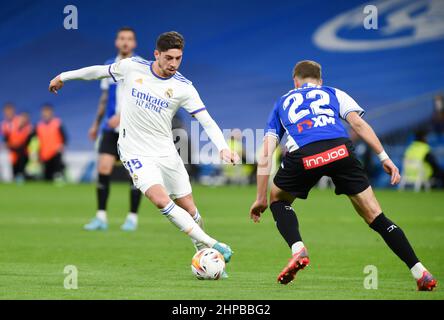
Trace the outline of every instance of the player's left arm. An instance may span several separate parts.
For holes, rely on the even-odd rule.
[[[399,183],[401,178],[399,170],[389,157],[386,152],[385,152],[381,142],[372,128],[357,112],[349,112],[346,117],[346,121],[349,123],[352,128],[372,149],[378,156],[382,164],[384,171],[391,176],[391,184],[394,185]]]
[[[221,159],[228,163],[230,163],[234,165],[238,163],[240,159],[238,154],[230,149],[221,130],[217,124],[208,112],[207,110],[202,110],[193,115],[199,122],[202,126],[210,139],[215,145],[219,152]]]
[[[268,118],[263,145],[261,151],[258,156],[257,163],[257,194],[256,199],[250,209],[250,218],[256,223],[260,221],[261,214],[267,209],[268,205],[267,197],[268,195],[268,185],[273,159],[273,154],[280,142],[284,134],[285,129],[283,128],[279,113],[280,107],[280,99],[275,105]]]

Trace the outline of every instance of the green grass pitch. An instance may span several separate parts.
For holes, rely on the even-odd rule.
[[[298,274],[297,280],[287,286],[277,285],[276,278],[289,257],[290,252],[274,225],[270,211],[266,212],[261,223],[255,226],[249,219],[248,209],[255,196],[255,187],[194,187],[194,196],[199,209],[205,220],[206,230],[216,238],[231,245],[235,252],[232,262],[228,265],[229,279],[218,281],[198,281],[191,275],[190,262],[194,250],[188,238],[173,227],[146,199],[142,205],[139,230],[134,233],[123,233],[119,228],[128,210],[128,186],[124,184],[113,184],[109,204],[110,229],[105,232],[86,232],[81,228],[95,213],[95,190],[93,185],[70,185],[63,187],[40,184],[30,184],[19,186],[2,184],[0,190],[0,299],[7,299],[421,299],[444,299],[444,291],[439,286],[437,292],[418,292],[409,271],[385,245],[381,238],[367,226],[354,212],[345,196],[338,197],[330,190],[323,191],[313,190],[308,200],[294,202],[294,208],[298,214],[302,235],[310,253],[311,265]],[[443,192],[421,193],[386,191],[377,191],[377,195],[387,215],[403,228],[420,258],[439,280],[444,280],[444,196]],[[366,290],[363,285],[365,275],[363,271],[366,265],[375,265],[378,270],[378,290]],[[75,265],[78,269],[78,290],[64,290],[65,265]]]

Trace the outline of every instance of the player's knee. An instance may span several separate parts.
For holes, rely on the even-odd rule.
[[[367,202],[361,206],[361,212],[362,218],[367,222],[365,223],[371,224],[373,221],[382,211],[378,203],[371,202]]]
[[[275,189],[274,184],[272,188],[271,187],[270,198],[270,204],[274,202],[280,201],[281,199],[279,197],[279,192],[278,194],[276,187]]]
[[[294,200],[294,197],[293,197],[289,194],[281,190],[273,185],[273,186],[270,193],[270,204],[275,203],[273,202],[283,201],[287,202],[291,204]]]
[[[378,215],[381,214],[382,211],[380,207],[376,205],[371,205],[367,208],[366,213],[364,219],[369,224],[371,224]]]
[[[99,157],[97,167],[98,172],[101,174],[109,175],[112,173],[113,167],[114,167],[115,159],[113,156],[105,154],[100,154]]]
[[[171,201],[171,200],[168,195],[163,193],[164,192],[157,192],[150,189],[149,189],[145,192],[145,196],[159,209],[162,209],[166,207]]]
[[[99,174],[110,175],[112,171],[113,165],[114,164],[110,164],[105,161],[100,161],[98,165],[98,170]]]
[[[166,207],[170,202],[172,200],[168,197],[160,196],[152,196],[154,195],[149,196],[146,194],[148,198],[158,209],[162,209]]]

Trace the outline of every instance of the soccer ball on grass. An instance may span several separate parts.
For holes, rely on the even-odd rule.
[[[218,280],[221,276],[225,269],[225,262],[224,258],[220,252],[214,249],[208,248],[200,250],[193,256],[191,266],[192,271],[195,276],[200,280]]]

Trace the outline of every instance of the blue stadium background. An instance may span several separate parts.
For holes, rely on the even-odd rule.
[[[71,140],[69,148],[78,150],[91,149],[92,145],[87,138],[87,130],[94,116],[100,92],[98,82],[72,82],[59,96],[52,96],[47,91],[48,81],[59,72],[88,65],[101,64],[115,54],[113,43],[116,29],[125,24],[134,27],[138,34],[138,54],[151,60],[156,36],[163,31],[177,30],[185,36],[187,43],[184,61],[181,72],[193,81],[210,111],[223,128],[262,128],[272,105],[277,98],[292,87],[291,70],[297,60],[314,58],[324,66],[324,83],[346,90],[368,111],[368,118],[379,133],[387,133],[428,119],[432,112],[432,101],[428,96],[444,88],[444,44],[442,33],[430,40],[406,46],[377,50],[346,51],[325,49],[315,43],[314,35],[321,26],[336,16],[365,3],[361,1],[246,1],[239,0],[211,1],[196,0],[188,1],[56,1],[52,0],[32,1],[19,0],[12,2],[2,2],[0,13],[0,69],[3,73],[0,79],[0,102],[14,101],[20,110],[30,111],[35,122],[38,118],[39,107],[44,102],[52,102],[56,107],[56,111],[65,121]],[[348,39],[371,39],[407,35],[415,31],[411,25],[385,36],[378,30],[366,30],[361,24],[353,28],[344,26],[337,34]],[[79,30],[65,30],[63,26],[63,7],[68,4],[76,5],[79,13]],[[393,11],[414,2],[406,0],[394,6]],[[424,6],[412,13],[418,16],[425,11]],[[385,26],[384,16],[380,16],[379,26]],[[443,20],[442,12],[438,12],[438,18]]]

